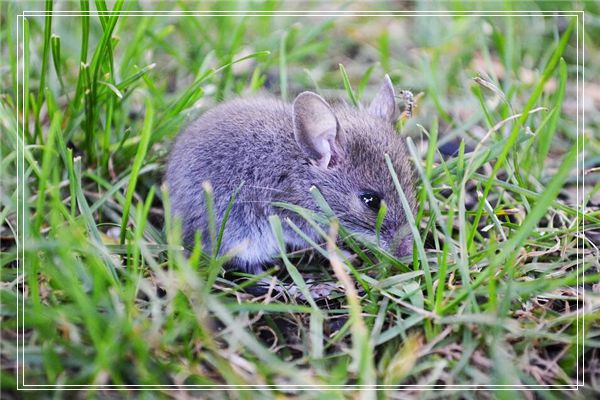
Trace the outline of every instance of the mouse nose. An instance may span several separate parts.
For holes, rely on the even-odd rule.
[[[397,257],[402,257],[411,256],[413,252],[413,237],[411,233],[397,236],[393,241],[390,249],[393,254]]]

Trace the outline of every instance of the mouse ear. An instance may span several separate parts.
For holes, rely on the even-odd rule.
[[[297,96],[293,103],[293,118],[295,139],[302,149],[319,167],[324,168],[330,167],[337,151],[336,138],[338,131],[338,122],[331,108],[322,97],[312,92],[303,92]]]
[[[375,116],[383,119],[390,123],[394,124],[399,116],[398,108],[396,102],[394,89],[390,77],[386,74],[384,77],[384,81],[376,95],[369,106],[368,111]]]

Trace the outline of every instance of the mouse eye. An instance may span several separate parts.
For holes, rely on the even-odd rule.
[[[369,208],[374,211],[378,211],[381,205],[381,199],[380,195],[374,192],[364,192],[359,195],[360,198],[363,203]]]

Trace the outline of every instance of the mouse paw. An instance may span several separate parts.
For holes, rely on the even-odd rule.
[[[337,284],[329,282],[320,283],[309,285],[309,291],[311,295],[315,299],[321,299],[329,297],[331,293],[341,288]]]
[[[323,299],[329,297],[332,292],[339,290],[339,286],[334,283],[329,282],[315,283],[307,282],[307,287],[312,298],[316,300]],[[288,293],[299,300],[306,301],[306,297],[304,295],[296,285],[291,285],[287,287]]]
[[[261,279],[250,292],[255,295],[265,295],[271,287],[274,293],[280,293],[284,290],[291,296],[302,301],[306,301],[306,298],[297,285],[293,284],[287,284],[279,283],[266,279]],[[316,283],[309,279],[306,282],[310,294],[313,299],[317,300],[326,298],[330,296],[333,291],[341,291],[341,287],[335,283],[329,282],[324,282]]]

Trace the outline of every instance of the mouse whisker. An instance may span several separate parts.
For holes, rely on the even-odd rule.
[[[266,204],[264,203],[269,203],[272,201],[268,200],[246,200],[242,201],[234,201],[234,205],[237,204],[255,203]]]
[[[271,187],[264,186],[250,185],[246,184],[242,186],[242,190],[244,188],[251,188],[256,189],[267,190],[284,193],[286,192],[283,190]],[[228,189],[233,189],[233,190],[237,189],[240,185],[221,185],[218,187]]]
[[[352,216],[352,224],[358,226],[363,227],[369,230],[373,230],[373,225],[370,221],[366,220],[361,220],[355,217],[357,216],[352,213],[353,212],[343,212],[345,213],[340,213],[335,215],[339,218],[342,218],[348,216]]]

